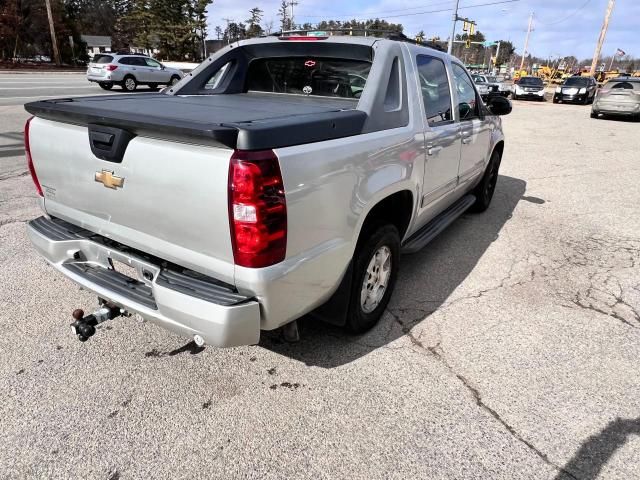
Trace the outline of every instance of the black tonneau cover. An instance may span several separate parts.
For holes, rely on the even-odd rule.
[[[367,116],[364,112],[355,110],[357,100],[250,92],[235,94],[179,96],[161,94],[116,95],[46,100],[26,104],[25,108],[29,113],[46,119],[82,125],[95,124],[120,128],[138,135],[153,136],[176,140],[215,144],[245,150],[256,150],[282,147],[346,137],[361,133]]]

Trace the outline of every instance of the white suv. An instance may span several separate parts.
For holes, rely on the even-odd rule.
[[[98,83],[104,90],[110,90],[116,84],[120,85],[126,91],[135,91],[138,85],[142,84],[154,89],[161,85],[174,85],[182,78],[183,72],[177,69],[170,68],[145,55],[125,54],[96,54],[88,67],[86,75],[89,81]]]

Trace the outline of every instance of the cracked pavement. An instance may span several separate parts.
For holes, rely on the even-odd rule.
[[[507,145],[493,205],[484,215],[465,214],[424,251],[404,259],[396,290],[381,324],[367,334],[353,338],[334,327],[303,320],[300,343],[286,344],[275,331],[264,334],[260,345],[226,350],[204,349],[136,318],[108,322],[92,340],[81,345],[68,333],[72,309],[94,306],[94,299],[46,266],[29,246],[23,223],[38,215],[33,187],[19,156],[0,158],[0,321],[4,331],[0,341],[0,470],[2,478],[208,478],[493,479],[636,479],[640,470],[640,230],[637,153],[640,146],[640,124],[589,119],[587,106],[515,103],[513,113],[504,119]],[[27,115],[18,107],[0,107],[0,146],[13,144]]]

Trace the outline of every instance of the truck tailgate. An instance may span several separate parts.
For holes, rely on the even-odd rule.
[[[129,142],[121,162],[117,163],[96,158],[90,147],[87,126],[56,122],[36,117],[30,123],[30,141],[33,163],[44,193],[44,203],[47,213],[129,246],[202,273],[211,275],[230,284],[234,283],[233,255],[229,229],[227,194],[228,170],[232,150],[211,146],[195,145],[160,139],[136,136]]]

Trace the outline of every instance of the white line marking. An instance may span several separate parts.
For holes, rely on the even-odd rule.
[[[0,91],[9,90],[39,90],[46,89],[44,90],[57,89],[79,89],[96,88],[96,86],[90,85],[85,86],[46,86],[38,87],[0,87]]]

